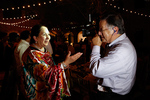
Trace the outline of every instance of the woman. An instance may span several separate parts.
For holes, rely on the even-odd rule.
[[[30,45],[31,45],[25,52],[22,57],[24,74],[25,89],[27,96],[30,100],[58,100],[62,99],[63,96],[70,96],[70,93],[67,85],[66,78],[64,71],[64,68],[68,66],[71,62],[72,63],[78,59],[78,58],[83,54],[79,52],[71,56],[70,57],[71,53],[70,51],[63,62],[56,65],[55,64],[50,54],[44,47],[48,45],[50,38],[50,34],[48,28],[44,26],[40,25],[36,25],[32,28],[31,32],[31,36]]]

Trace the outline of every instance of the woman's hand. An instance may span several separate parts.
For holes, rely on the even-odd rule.
[[[71,63],[75,62],[83,53],[79,52],[71,56],[70,57],[71,53],[69,50],[68,56],[67,54],[65,61],[64,60],[64,64],[67,66]]]

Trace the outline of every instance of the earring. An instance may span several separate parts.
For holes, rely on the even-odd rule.
[[[34,42],[37,43],[37,41]]]

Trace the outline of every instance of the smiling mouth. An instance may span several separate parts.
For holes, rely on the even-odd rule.
[[[48,43],[50,41],[45,41],[45,43]]]

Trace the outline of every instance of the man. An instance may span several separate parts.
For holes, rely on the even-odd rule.
[[[128,94],[132,88],[134,84],[135,78],[137,61],[137,57],[135,49],[128,37],[126,35],[124,26],[124,22],[121,16],[117,14],[106,14],[108,15],[102,17],[99,23],[99,29],[100,29],[97,36],[95,36],[92,40],[94,47],[93,45],[90,61],[90,66],[89,66],[92,71],[92,74],[96,77],[101,78],[103,79],[101,85],[100,82],[99,80],[97,98],[99,100],[128,100]],[[100,53],[101,51],[102,42],[106,41],[108,45],[105,51],[106,51],[103,57],[102,57]]]
[[[18,56],[21,62],[21,60],[22,56],[25,51],[29,46],[30,39],[31,37],[30,36],[30,32],[27,30],[23,31],[20,35],[20,39],[21,39],[18,45],[15,49],[15,53],[16,53],[20,56]]]
[[[19,43],[15,49],[14,53],[15,59],[17,70],[17,77],[19,88],[19,100],[25,100],[25,93],[23,83],[23,76],[22,78],[23,74],[23,69],[21,65],[22,65],[22,56],[25,51],[29,46],[31,44],[29,44],[31,36],[30,38],[30,32],[27,30],[26,30],[22,32],[21,31],[20,38],[21,39]]]

